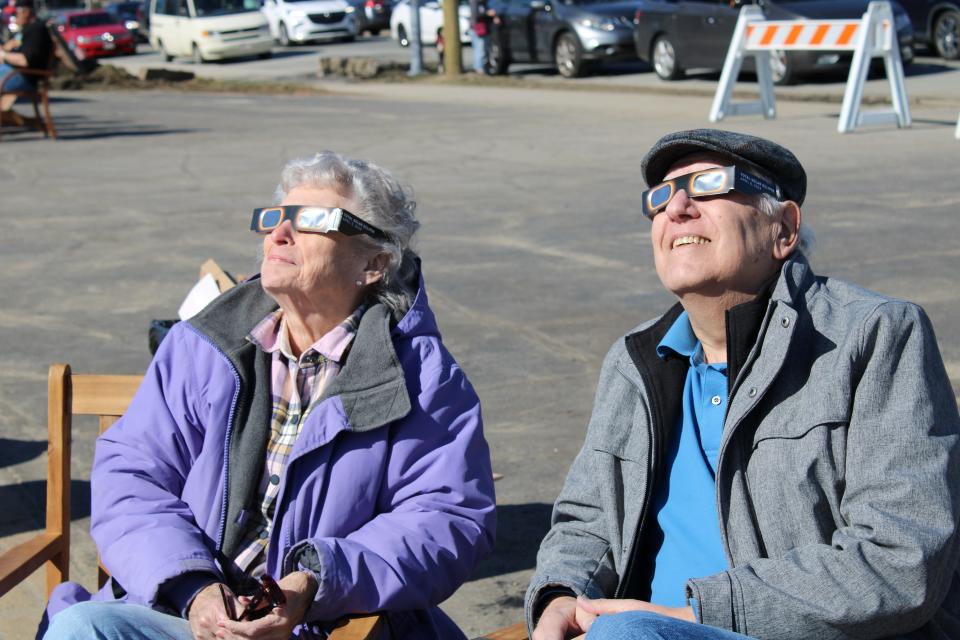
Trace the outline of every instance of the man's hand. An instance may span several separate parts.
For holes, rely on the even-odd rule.
[[[588,627],[594,616],[580,612],[575,598],[571,596],[558,596],[549,602],[543,611],[533,632],[531,640],[567,640],[582,635]],[[580,617],[585,615],[589,620]],[[583,626],[585,622],[588,626]]]
[[[220,591],[221,585],[215,582],[201,590],[195,597],[188,609],[188,621],[195,640],[213,640],[220,629],[219,622],[228,620]],[[234,597],[229,588],[224,586],[229,598]]]
[[[697,622],[691,607],[667,607],[653,604],[641,600],[623,599],[590,599],[582,596],[577,599],[577,619],[585,621],[584,631],[588,630],[594,619],[598,616],[638,610],[647,611],[690,622]]]
[[[286,604],[274,608],[269,614],[257,620],[237,622],[228,620],[224,617],[218,624],[217,638],[232,639],[289,640],[294,627],[302,622],[316,594],[319,585],[311,574],[304,572],[293,572],[276,583],[283,591],[286,598]],[[247,601],[247,598],[240,598],[237,610],[241,612]]]

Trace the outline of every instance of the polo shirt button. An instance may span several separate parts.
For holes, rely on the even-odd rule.
[[[716,395],[711,398],[711,403],[715,406],[719,405],[720,404],[722,400],[720,396]]]
[[[278,485],[280,481],[280,479],[278,475],[274,474],[272,474],[269,479],[270,484],[274,485]]]
[[[785,328],[789,327],[790,323],[790,319],[787,317],[782,317],[781,320],[781,325]]]
[[[269,532],[265,529],[264,529],[259,532],[259,538],[262,539],[267,539],[269,536]]]
[[[748,391],[748,396],[752,398],[756,396],[757,394],[757,390],[755,387],[751,387]]]

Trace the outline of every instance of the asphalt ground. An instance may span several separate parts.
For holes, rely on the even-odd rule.
[[[141,373],[148,364],[147,327],[152,318],[172,318],[206,257],[240,274],[255,270],[258,241],[247,229],[250,208],[269,203],[283,160],[325,148],[376,161],[392,169],[416,191],[423,226],[419,242],[429,294],[447,344],[467,372],[484,403],[486,431],[497,473],[499,529],[496,552],[478,566],[471,580],[443,605],[470,636],[517,621],[539,541],[548,527],[550,506],[582,441],[602,357],[615,338],[672,304],[653,273],[648,223],[639,213],[640,157],[659,136],[673,130],[707,125],[708,96],[451,85],[421,82],[386,84],[329,84],[330,93],[313,96],[209,94],[152,91],[58,93],[52,106],[62,138],[46,142],[33,133],[8,134],[0,144],[0,294],[0,552],[43,527],[46,371],[53,362],[69,362],[77,372]],[[744,117],[727,120],[723,126],[775,139],[795,151],[807,168],[811,183],[803,214],[820,239],[812,260],[815,270],[923,304],[932,319],[955,390],[960,386],[960,332],[957,162],[960,144],[953,136],[960,100],[915,105],[913,128],[870,127],[849,135],[836,134],[838,104],[825,102],[782,102],[777,120]],[[95,424],[77,421],[74,442],[73,576],[90,586],[94,579],[93,550],[87,536],[90,461]],[[0,637],[31,638],[44,598],[43,571],[0,600]]]

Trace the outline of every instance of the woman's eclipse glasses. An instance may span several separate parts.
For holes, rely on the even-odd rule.
[[[663,182],[644,191],[642,195],[642,213],[652,220],[657,214],[664,210],[677,192],[682,189],[691,197],[705,197],[725,194],[734,190],[747,194],[768,194],[780,200],[782,195],[778,185],[736,166],[728,166],[702,170],[679,176]]]
[[[300,232],[315,233],[328,233],[335,230],[346,235],[364,234],[380,240],[387,240],[387,236],[383,231],[344,209],[302,205],[286,205],[254,209],[250,229],[256,233],[266,234],[277,228],[286,220],[290,220],[293,228]]]

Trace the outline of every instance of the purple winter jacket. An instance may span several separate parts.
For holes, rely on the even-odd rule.
[[[483,436],[479,400],[463,372],[443,345],[420,276],[417,296],[409,312],[396,324],[383,304],[372,305],[364,315],[344,366],[306,419],[282,477],[268,550],[267,571],[277,578],[299,569],[313,572],[320,587],[298,635],[309,638],[326,622],[347,614],[387,611],[396,638],[456,638],[464,636],[435,606],[453,593],[493,545],[495,522],[495,502],[489,451]],[[166,610],[160,588],[189,572],[209,572],[231,582],[230,559],[239,547],[243,524],[256,503],[256,489],[262,468],[270,418],[269,357],[245,339],[252,327],[276,306],[255,277],[220,297],[196,318],[176,324],[160,347],[126,414],[98,439],[92,474],[91,532],[112,579],[93,599],[119,599]],[[64,583],[53,592],[46,615],[92,597],[75,583]]]

